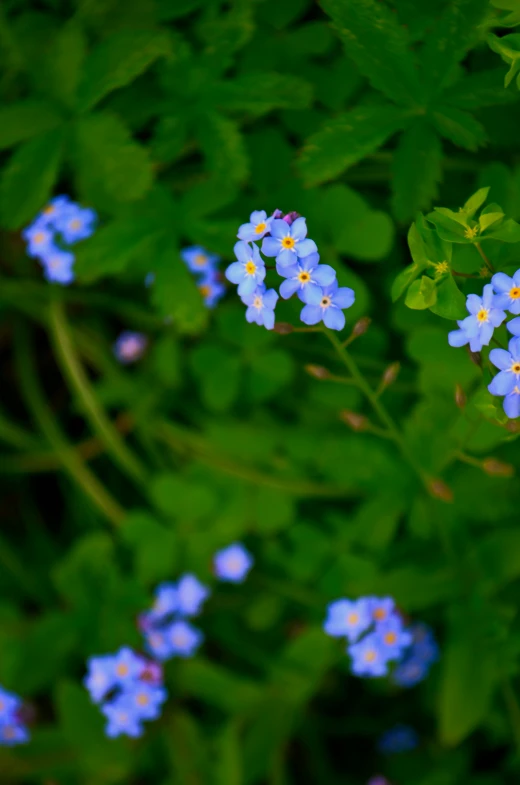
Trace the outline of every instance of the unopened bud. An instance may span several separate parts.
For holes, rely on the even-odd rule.
[[[482,358],[480,352],[473,352],[468,348],[467,350],[471,361],[478,367],[482,367]]]
[[[283,335],[289,334],[293,332],[295,328],[291,324],[282,322],[277,322],[279,323],[275,323],[273,330],[277,333]]]
[[[381,382],[382,387],[385,388],[391,385],[396,379],[399,373],[401,367],[399,362],[394,362],[386,368],[383,374]]]
[[[351,337],[358,337],[366,333],[372,321],[370,317],[363,317],[357,321],[352,328]]]
[[[357,432],[366,431],[369,427],[369,420],[365,416],[349,410],[342,410],[339,415],[341,420],[353,430]]]
[[[282,211],[278,209],[274,209],[276,210],[272,213],[272,217],[275,219],[281,219],[283,216],[283,211]]]
[[[289,225],[291,225],[296,219],[300,217],[299,213],[295,211],[292,211],[287,214],[283,216],[283,220]]]
[[[491,476],[510,477],[514,475],[515,471],[514,467],[511,464],[505,463],[493,457],[483,459],[482,463],[482,467],[485,472]]]
[[[455,392],[454,396],[457,407],[461,409],[464,409],[466,405],[467,399],[466,395],[461,385],[458,382],[455,387]]]
[[[508,420],[508,421],[505,425],[506,430],[513,434],[520,433],[520,422],[516,420]]]
[[[305,366],[305,371],[314,378],[322,380],[330,378],[331,375],[329,370],[322,366],[310,364]]]
[[[428,484],[428,489],[431,496],[445,502],[453,502],[453,492],[443,480],[439,478],[431,478]]]

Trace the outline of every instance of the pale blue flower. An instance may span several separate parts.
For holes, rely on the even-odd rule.
[[[237,235],[239,239],[248,242],[261,239],[270,231],[270,227],[273,220],[273,217],[267,217],[266,211],[253,211],[250,216],[250,222],[240,226]]]
[[[238,285],[238,292],[239,296],[243,297],[252,293],[258,285],[262,283],[266,274],[265,265],[261,257],[257,246],[253,243],[251,245],[243,241],[238,241],[233,248],[238,261],[229,265],[225,272],[226,278],[233,283]]]
[[[287,267],[295,264],[297,260],[317,251],[316,243],[312,240],[306,239],[307,231],[306,221],[305,217],[299,217],[291,225],[282,219],[273,219],[270,229],[271,236],[263,238],[262,251],[267,257],[276,257],[276,264],[280,267]]]
[[[319,305],[323,295],[323,288],[332,284],[336,278],[336,272],[331,266],[319,263],[319,253],[312,253],[302,259],[297,260],[296,264],[286,267],[279,267],[277,271],[281,276],[287,279],[280,285],[280,294],[282,298],[287,299],[296,293],[301,301],[310,305]]]
[[[342,310],[351,307],[355,300],[355,293],[350,287],[339,287],[337,281],[335,281],[328,286],[323,288],[320,302],[316,305],[305,305],[301,313],[301,321],[308,325],[316,325],[322,320],[327,328],[334,330],[341,330],[345,325],[345,316]]]

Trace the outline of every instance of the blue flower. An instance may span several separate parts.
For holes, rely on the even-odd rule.
[[[513,314],[517,315],[520,314],[520,269],[511,277],[502,272],[497,273],[492,277],[491,282],[496,294],[492,301],[495,308],[508,310]]]
[[[19,709],[22,703],[19,697],[14,694],[7,691],[0,687],[0,722],[10,719]]]
[[[451,347],[460,347],[469,343],[472,352],[479,352],[483,347],[489,344],[495,328],[499,326],[506,318],[506,313],[494,306],[494,295],[492,283],[484,286],[482,299],[475,294],[468,295],[466,305],[470,315],[457,323],[460,329],[449,333],[448,338]]]
[[[178,620],[173,622],[164,632],[171,647],[171,652],[170,656],[176,656],[188,658],[194,655],[202,643],[204,638],[202,632],[188,623],[182,620]]]
[[[147,338],[141,333],[129,331],[123,331],[114,344],[113,348],[114,354],[121,364],[129,364],[134,362],[141,358],[147,346]]]
[[[74,279],[73,267],[75,259],[74,255],[69,252],[61,250],[55,247],[52,247],[43,254],[40,260],[44,269],[44,277],[50,282],[66,285],[70,284]]]
[[[248,242],[261,239],[270,231],[270,227],[273,220],[272,217],[267,217],[266,211],[253,211],[250,216],[250,222],[244,224],[239,227],[238,235],[238,239]]]
[[[63,207],[58,210],[53,220],[54,225],[61,234],[65,243],[70,245],[89,237],[94,233],[97,216],[96,212],[89,208],[83,208],[74,203],[70,203],[68,207]]]
[[[374,622],[381,623],[388,621],[394,613],[395,609],[395,601],[390,597],[383,597],[383,598],[372,596],[366,597],[369,607],[370,615]]]
[[[241,298],[243,303],[248,306],[246,312],[246,320],[250,323],[254,322],[260,326],[264,326],[269,330],[273,329],[275,321],[274,309],[278,300],[278,293],[273,289],[266,290],[265,284],[260,284],[250,294],[246,295]]]
[[[341,637],[346,636],[351,643],[355,642],[363,632],[365,632],[370,626],[372,621],[371,617],[369,604],[365,598],[361,598],[355,601],[345,599],[339,599],[329,604],[327,610],[327,617],[324,623],[324,631],[329,635],[335,637]]]
[[[508,417],[513,419],[520,416],[520,336],[512,338],[509,342],[509,351],[502,349],[492,349],[488,358],[500,371],[488,386],[488,390],[494,395],[504,396],[503,407]]]
[[[376,629],[376,634],[380,636],[381,644],[381,648],[387,659],[398,659],[402,653],[412,642],[412,636],[410,632],[404,629],[403,624],[400,618],[396,616],[393,616],[386,621],[379,623]]]
[[[321,300],[318,305],[305,305],[301,313],[301,321],[308,325],[316,325],[322,320],[327,328],[334,330],[342,330],[345,324],[345,316],[342,309],[348,308],[354,303],[355,297],[354,291],[348,287],[343,287],[339,288],[336,280],[328,286],[323,288]]]
[[[88,691],[93,702],[98,703],[104,699],[108,692],[112,690],[116,683],[115,672],[115,658],[111,655],[106,655],[102,656],[92,657],[87,661],[88,673],[82,682]]]
[[[55,227],[57,219],[70,209],[74,204],[68,195],[59,195],[50,200],[47,206],[41,211],[36,220],[48,224],[53,227]]]
[[[178,590],[176,584],[170,582],[166,582],[159,585],[156,589],[154,603],[151,611],[149,615],[155,621],[159,621],[163,618],[178,611],[179,609],[179,601]]]
[[[215,267],[219,260],[219,256],[210,253],[200,246],[192,246],[184,249],[180,252],[181,257],[192,272],[202,274],[207,272]]]
[[[392,675],[392,681],[397,685],[403,687],[411,687],[424,680],[428,673],[428,666],[426,662],[417,658],[412,656],[399,663]]]
[[[213,562],[215,575],[221,580],[235,583],[239,583],[243,582],[252,567],[254,561],[252,556],[241,543],[234,543],[229,546],[219,551],[215,554]]]
[[[386,654],[383,650],[380,636],[375,632],[367,635],[360,641],[349,646],[346,650],[352,658],[352,672],[356,675],[362,677],[379,677],[387,675],[388,671],[388,658]]]
[[[226,278],[233,283],[238,285],[238,294],[242,297],[251,294],[255,289],[257,285],[262,283],[266,274],[265,265],[260,255],[258,248],[254,243],[251,245],[242,241],[235,243],[234,250],[235,254],[238,260],[230,265],[225,272]]]
[[[131,690],[124,694],[129,699],[129,703],[133,708],[133,713],[136,718],[140,720],[152,720],[156,719],[160,716],[162,704],[167,700],[167,691],[162,687],[149,684],[142,682],[138,682],[132,686]]]
[[[148,652],[156,659],[162,662],[170,659],[173,655],[173,648],[167,633],[167,629],[163,630],[162,628],[157,629],[152,627],[152,628],[142,630],[145,638],[145,645]]]
[[[299,217],[290,225],[282,219],[273,219],[270,229],[271,236],[263,238],[262,251],[267,257],[276,257],[276,264],[280,267],[287,267],[295,264],[297,259],[308,256],[309,254],[317,252],[317,247],[314,241],[306,238],[307,232],[306,221],[305,217]]]
[[[111,702],[104,705],[101,709],[108,721],[105,731],[108,737],[114,738],[124,734],[133,738],[140,737],[143,732],[139,714],[135,712],[134,703],[131,695],[123,693]]]
[[[128,647],[122,647],[113,658],[113,671],[114,685],[124,687],[139,678],[143,670],[144,665],[142,657],[137,655]]]
[[[439,656],[439,648],[432,629],[425,624],[418,623],[410,626],[409,631],[412,635],[412,647],[411,654],[419,660],[429,665],[438,660]]]
[[[332,284],[336,277],[336,272],[330,265],[319,265],[319,253],[312,253],[288,267],[281,267],[277,270],[280,275],[287,279],[280,285],[280,294],[282,298],[287,299],[297,292],[299,299],[303,302],[310,305],[318,305],[322,299],[323,293],[322,287],[326,287]]]
[[[210,270],[200,280],[198,284],[198,288],[203,297],[205,305],[209,308],[213,308],[224,295],[226,290],[225,286],[220,281],[217,274],[214,270]]]
[[[54,240],[54,232],[49,228],[45,222],[37,219],[34,223],[22,231],[22,238],[26,241],[27,245],[26,251],[28,255],[32,257],[41,258],[50,253],[58,251],[53,244]]]
[[[520,336],[520,316],[511,320],[506,324],[507,330],[515,336]]]
[[[409,751],[416,748],[418,744],[418,736],[415,730],[411,727],[403,724],[399,724],[385,732],[380,738],[377,745],[380,752],[387,754],[399,753]]]
[[[29,733],[25,725],[19,721],[14,717],[9,719],[0,721],[0,746],[13,746],[25,743],[29,740]]]
[[[199,614],[205,601],[210,593],[209,589],[204,585],[192,574],[185,574],[179,580],[177,584],[177,600],[178,604],[177,611],[180,615],[187,617],[194,616]]]

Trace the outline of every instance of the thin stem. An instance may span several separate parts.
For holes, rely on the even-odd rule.
[[[50,304],[50,325],[51,335],[57,358],[63,373],[71,388],[77,395],[82,405],[83,410],[94,431],[105,445],[108,453],[112,456],[122,469],[128,473],[132,479],[144,482],[147,476],[146,471],[139,460],[127,446],[119,433],[105,413],[94,393],[83,368],[75,352],[65,315],[62,303],[56,301]]]
[[[85,465],[66,439],[46,403],[34,365],[32,351],[26,326],[20,322],[15,333],[15,356],[22,394],[32,415],[60,461],[63,468],[75,481],[95,505],[114,526],[119,526],[126,515],[125,511],[113,498],[99,480]]]
[[[493,273],[495,272],[494,268],[492,264],[482,249],[480,243],[473,243],[488,269]]]

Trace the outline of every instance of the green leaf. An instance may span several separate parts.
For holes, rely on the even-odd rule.
[[[430,124],[423,122],[418,122],[405,131],[402,135],[394,155],[392,165],[393,179],[392,183],[393,191],[393,209],[398,220],[405,221],[414,216],[417,211],[429,208],[437,193],[437,187],[442,177],[442,145],[438,136]]]
[[[299,169],[307,185],[314,185],[336,177],[349,167],[377,149],[393,134],[407,124],[407,115],[404,111],[389,105],[361,106],[328,121],[322,129],[308,139],[300,154]]]
[[[520,224],[511,219],[509,219],[504,221],[481,238],[482,240],[493,239],[500,240],[507,243],[515,243],[520,242]]]
[[[479,219],[480,232],[482,233],[492,226],[503,220],[504,216],[504,212],[491,212],[489,213],[482,213]]]
[[[240,737],[238,721],[233,721],[221,726],[214,740],[213,745],[214,756],[212,763],[212,779],[213,785],[243,785],[244,779],[243,775],[241,738]]]
[[[400,272],[393,282],[391,292],[392,301],[394,302],[399,299],[404,292],[409,286],[421,273],[427,265],[421,265],[413,263]]]
[[[85,111],[91,108],[113,90],[127,85],[142,73],[158,58],[171,54],[171,38],[165,31],[147,30],[122,30],[113,34],[101,42],[88,57],[85,63],[82,80],[78,93],[78,110]]]
[[[202,148],[207,160],[208,169],[213,173],[216,179],[225,183],[242,183],[246,178],[249,171],[249,163],[243,137],[238,124],[234,121],[219,114],[213,113],[205,113],[198,126],[198,135]]]
[[[311,104],[313,93],[312,85],[300,78],[289,73],[285,74],[263,71],[256,71],[237,75],[234,80],[222,81],[211,87],[210,101],[220,109],[240,113],[244,112],[253,116],[259,116],[267,113],[275,109],[305,109]]]
[[[517,33],[504,36],[499,38],[493,35],[488,35],[488,42],[491,49],[499,54],[505,62],[510,63],[510,69],[505,78],[504,82],[506,89],[520,69],[520,34]]]
[[[217,345],[206,345],[199,346],[192,354],[192,366],[200,382],[202,396],[206,405],[213,411],[225,411],[230,408],[237,399],[241,377],[241,369],[240,358],[236,353]]]
[[[18,229],[31,220],[50,198],[54,184],[57,178],[61,161],[64,136],[64,132],[56,129],[25,143],[16,151],[3,171],[2,179],[0,183],[0,213],[3,226],[10,229]]]
[[[63,122],[62,118],[52,105],[43,101],[29,100],[15,103],[0,109],[0,149],[6,149],[26,140],[55,128]]]
[[[509,104],[518,100],[518,96],[512,91],[506,89],[503,84],[504,80],[503,67],[490,70],[479,71],[465,75],[443,93],[443,100],[452,105],[463,110],[474,110],[499,104]]]
[[[163,115],[159,120],[155,128],[153,137],[151,143],[151,153],[153,158],[164,163],[170,163],[176,160],[180,155],[188,139],[189,125],[185,117],[173,115]]]
[[[130,545],[134,553],[135,572],[138,579],[145,584],[153,584],[161,580],[168,580],[177,566],[178,545],[176,536],[172,529],[168,529],[146,511],[132,511],[125,519],[125,524],[121,531],[122,539]]]
[[[405,300],[405,305],[414,310],[423,310],[430,307],[435,304],[437,295],[437,289],[433,280],[427,276],[422,276],[421,280],[413,282],[408,289]]]
[[[249,381],[249,396],[251,401],[262,401],[270,398],[291,382],[295,374],[295,365],[292,355],[282,349],[273,349],[254,357],[251,362]]]
[[[454,107],[445,106],[438,106],[432,113],[432,119],[436,127],[440,134],[458,146],[474,152],[487,141],[487,135],[483,126],[469,114]]]
[[[437,286],[437,298],[435,303],[430,309],[433,313],[444,318],[452,320],[462,319],[467,315],[466,302],[466,298],[457,286],[451,273]]]
[[[186,520],[196,520],[206,518],[213,518],[217,512],[219,500],[213,487],[206,484],[194,482],[179,474],[165,473],[155,476],[150,484],[150,496],[156,506],[162,513],[175,519]]]
[[[489,187],[484,187],[477,190],[465,203],[462,209],[464,213],[467,217],[472,218],[479,208],[483,205],[487,198],[489,193]]]
[[[75,134],[78,175],[83,191],[91,198],[99,193],[117,202],[134,201],[141,198],[150,187],[153,179],[153,172],[147,150],[133,140],[128,130],[116,116],[105,113],[97,113],[85,117],[78,121]]]
[[[171,320],[179,331],[190,334],[200,332],[206,324],[208,313],[194,279],[180,258],[177,247],[167,243],[155,260],[156,276],[151,295],[152,302],[161,315]]]
[[[405,29],[399,25],[396,18],[386,6],[373,0],[351,0],[347,3],[342,0],[321,0],[322,7],[332,18],[335,26],[343,41],[348,54],[375,88],[382,91],[387,97],[399,104],[409,105],[421,101],[422,91],[413,54],[409,45],[409,37]]]
[[[45,92],[68,108],[74,107],[77,90],[86,49],[86,41],[81,27],[75,22],[71,21],[61,27],[58,32],[46,57],[43,67],[45,74]]]

